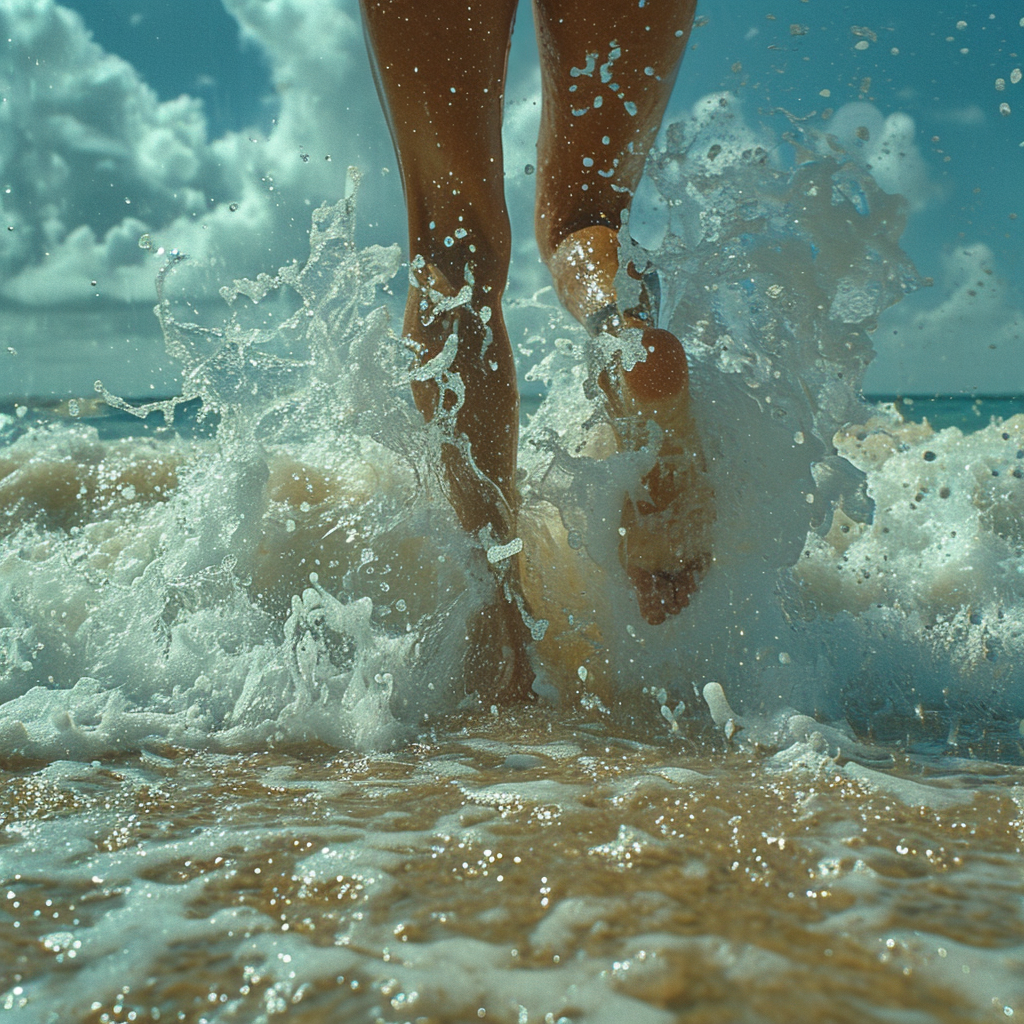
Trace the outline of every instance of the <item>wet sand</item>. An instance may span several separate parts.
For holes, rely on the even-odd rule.
[[[982,762],[922,760],[879,751],[873,767],[814,751],[815,737],[775,754],[739,749],[711,733],[652,744],[608,732],[599,718],[554,721],[547,708],[466,716],[443,735],[395,754],[355,755],[326,750],[231,757],[166,749],[104,763],[9,767],[2,772],[2,1003],[12,1021],[257,1021],[284,1015],[291,1021],[646,1021],[959,1022],[1005,1019],[1024,1011],[1023,780],[1021,771]]]

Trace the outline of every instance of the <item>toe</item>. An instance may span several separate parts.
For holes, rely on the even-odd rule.
[[[690,597],[698,588],[698,574],[690,567],[678,572],[654,572],[632,566],[627,573],[636,592],[640,611],[645,620],[652,625],[658,625],[664,622],[668,616],[678,614],[683,608],[688,606]]]

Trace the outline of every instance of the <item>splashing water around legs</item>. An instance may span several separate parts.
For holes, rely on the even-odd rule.
[[[413,389],[417,406],[427,420],[442,419],[452,431],[441,451],[449,498],[463,528],[490,550],[506,548],[516,537],[517,498],[515,481],[519,402],[513,357],[500,306],[510,259],[510,230],[503,192],[500,127],[507,49],[516,3],[417,6],[364,0],[362,7],[368,44],[375,59],[375,76],[399,158],[407,202],[411,277],[403,331],[419,365]],[[489,696],[527,697],[533,677],[525,652],[527,634],[515,601],[521,591],[517,559],[501,559],[504,572],[494,601],[471,626],[467,686]]]
[[[222,320],[196,322],[186,260],[176,259],[160,280],[160,320],[189,390],[220,421],[215,437],[161,434],[134,441],[104,440],[87,420],[35,424],[7,416],[0,466],[0,738],[21,757],[95,757],[157,739],[192,749],[263,750],[269,742],[383,748],[419,736],[462,706],[468,690],[497,702],[519,647],[543,673],[536,690],[649,735],[707,720],[707,685],[718,684],[734,709],[711,717],[748,736],[776,735],[775,714],[849,722],[861,736],[920,736],[953,749],[1020,753],[1021,420],[967,438],[907,424],[862,404],[857,394],[878,312],[914,285],[913,270],[898,248],[901,204],[835,158],[828,139],[805,136],[822,154],[789,170],[766,164],[736,114],[717,102],[690,123],[672,126],[651,170],[678,216],[664,246],[648,258],[663,276],[668,322],[688,353],[641,317],[652,305],[629,268],[649,265],[631,249],[606,287],[634,321],[615,335],[547,337],[548,351],[528,373],[547,393],[523,433],[513,529],[473,535],[451,509],[482,493],[499,525],[505,508],[450,419],[464,413],[462,376],[443,368],[457,343],[411,373],[377,295],[400,268],[399,248],[356,247],[353,200],[314,212],[308,260],[222,289],[229,310]],[[663,596],[654,589],[667,562],[697,570],[710,524],[702,482],[714,490],[714,565],[684,613],[653,626],[648,615],[687,597],[688,576]],[[409,379],[446,395],[430,423],[409,401]],[[444,340],[472,336],[474,311],[451,306]],[[181,399],[138,406],[108,396],[117,409],[171,414]],[[521,643],[516,568],[530,615],[531,642]],[[650,604],[638,610],[634,578],[648,572]],[[616,252],[611,228],[585,230]],[[708,472],[690,447],[698,423]],[[578,286],[584,273],[555,276]]]
[[[488,547],[488,562],[500,564],[499,596],[470,630],[471,650],[491,649],[498,663],[467,667],[467,675],[494,674],[494,683],[472,684],[487,695],[523,697],[531,692],[518,560],[490,556],[522,542],[517,536],[516,472],[518,401],[514,362],[500,307],[510,259],[510,230],[503,189],[501,118],[508,50],[516,1],[430,5],[362,0],[362,12],[378,88],[401,167],[408,215],[411,277],[403,331],[419,363],[414,386],[415,403],[428,421],[438,417],[451,424],[451,438],[441,449],[449,497],[463,528]],[[640,328],[641,357],[627,361],[614,344],[598,369],[620,446],[640,450],[647,427],[655,434],[656,465],[643,480],[646,496],[626,499],[621,526],[623,564],[637,591],[642,613],[654,625],[683,608],[710,560],[705,528],[710,489],[697,484],[702,460],[690,417],[685,356],[675,337],[654,327],[650,301],[638,312],[619,313],[614,283],[619,267],[616,227],[625,220],[668,101],[692,22],[695,3],[685,0],[639,13],[607,0],[540,0],[535,6],[543,79],[543,113],[538,155],[537,238],[565,306],[589,329],[628,344]]]

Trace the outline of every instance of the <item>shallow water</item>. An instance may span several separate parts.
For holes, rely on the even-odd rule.
[[[12,1021],[232,1020],[501,1021],[984,1021],[1024,1014],[1024,675],[1024,418],[1009,408],[933,428],[859,394],[878,314],[918,283],[898,243],[905,207],[813,133],[767,151],[723,98],[674,131],[650,170],[670,212],[667,239],[650,257],[662,274],[665,319],[686,343],[716,508],[715,563],[688,608],[663,627],[644,623],[617,559],[620,502],[646,472],[652,453],[611,453],[592,378],[602,356],[545,296],[509,305],[533,352],[529,379],[543,397],[522,435],[522,554],[539,701],[528,709],[490,707],[486,664],[467,675],[466,622],[493,594],[489,538],[466,538],[454,522],[434,469],[444,424],[423,425],[407,399],[408,377],[380,294],[399,268],[398,250],[355,246],[351,200],[317,211],[307,264],[224,288],[227,314],[201,323],[189,300],[196,267],[172,257],[159,283],[167,348],[183,363],[184,405],[160,401],[134,431],[84,401],[46,412],[19,404],[0,422],[0,750],[1,1003]]]
[[[1024,923],[1021,912],[1024,793],[1020,772],[989,763],[879,757],[873,768],[828,755],[819,736],[774,755],[615,737],[602,723],[538,710],[468,715],[439,735],[389,756],[308,751],[244,756],[145,754],[93,763],[63,762],[4,774],[3,914],[4,1003],[10,1020],[159,1020],[544,1021],[983,1021],[1010,1017],[1024,1008]]]

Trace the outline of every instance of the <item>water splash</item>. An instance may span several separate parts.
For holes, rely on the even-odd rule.
[[[970,750],[989,742],[1012,757],[1022,708],[1022,505],[1011,442],[984,432],[962,450],[960,435],[913,434],[897,420],[875,421],[859,390],[879,313],[917,283],[898,244],[905,208],[824,138],[807,132],[771,142],[748,130],[723,97],[687,124],[671,126],[650,171],[669,214],[661,246],[635,255],[661,272],[663,317],[688,348],[693,394],[716,498],[715,563],[684,613],[656,628],[642,620],[617,556],[622,499],[652,466],[653,450],[616,453],[593,379],[594,356],[584,332],[555,309],[530,376],[548,391],[522,438],[521,558],[541,692],[629,730],[684,737],[696,722],[712,724],[704,694],[717,683],[750,734],[758,719],[794,721],[793,712],[854,724],[861,732]],[[218,426],[214,439],[103,442],[93,425],[80,420],[24,431],[0,453],[7,501],[0,573],[0,743],[26,757],[86,757],[160,744],[234,751],[311,743],[368,748],[403,743],[473,697],[466,624],[494,595],[489,549],[459,530],[437,471],[446,423],[425,424],[408,397],[409,372],[381,296],[400,266],[398,247],[357,247],[351,196],[314,213],[308,260],[221,289],[227,313],[215,319],[189,302],[188,260],[173,257],[160,276],[158,315],[186,385],[173,401],[136,405],[103,393],[114,407],[173,418],[183,402],[197,401]],[[948,487],[958,500],[923,504],[911,519],[894,498],[924,463],[932,451],[929,495]],[[973,538],[956,564],[967,582],[949,585],[949,530]],[[852,568],[890,558],[900,573],[867,577]],[[869,454],[879,443],[892,439],[885,463]],[[999,427],[1017,445],[1018,426]]]

